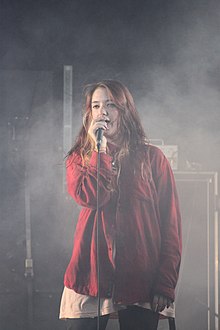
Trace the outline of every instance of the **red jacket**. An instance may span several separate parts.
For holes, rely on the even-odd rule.
[[[101,153],[100,168],[100,251],[100,291],[101,297],[113,297],[115,302],[127,304],[149,302],[153,294],[157,293],[168,297],[174,300],[174,292],[178,277],[181,255],[181,223],[177,194],[173,174],[169,164],[163,153],[156,147],[150,145],[140,147],[130,159],[122,164],[118,185],[118,190],[113,192],[109,185],[116,175],[112,169],[112,157],[108,154]],[[82,166],[81,157],[75,153],[70,156],[67,161],[67,179],[68,191],[75,201],[83,207],[80,213],[76,229],[72,256],[65,274],[64,285],[78,293],[97,297],[97,268],[96,245],[96,231],[97,213],[96,208],[97,160],[98,154],[94,151],[91,156],[89,166]],[[143,177],[141,167],[143,157],[147,159],[147,175]],[[114,242],[116,246],[116,253],[113,258]]]

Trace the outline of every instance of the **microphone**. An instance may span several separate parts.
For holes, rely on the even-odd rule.
[[[101,142],[102,144],[103,133],[103,129],[102,128],[98,128],[96,135],[97,137],[97,146],[98,152],[100,150]]]

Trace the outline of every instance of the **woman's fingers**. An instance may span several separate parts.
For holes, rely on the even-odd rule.
[[[168,298],[162,295],[154,295],[154,297],[152,303],[152,310],[155,312],[162,312],[165,308],[170,306],[171,302],[172,301]]]
[[[92,119],[90,126],[88,130],[88,133],[95,143],[96,143],[97,137],[97,130],[100,128],[104,130],[108,130],[107,123],[103,118],[97,118],[95,119],[96,120]],[[106,147],[106,139],[103,135],[102,142],[103,147]]]

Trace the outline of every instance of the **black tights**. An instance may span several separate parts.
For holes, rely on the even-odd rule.
[[[140,307],[136,306],[127,306],[129,307],[118,312],[119,322],[120,326],[120,330],[157,330],[158,323],[159,319],[159,314],[155,313],[150,310]],[[97,317],[95,318],[91,318],[69,319],[67,321],[67,330],[97,330]],[[106,316],[101,316],[100,321],[100,330],[105,330],[106,328],[109,317],[109,315],[104,315]]]
[[[66,322],[67,327],[65,328],[68,330],[97,330],[97,317],[93,318],[83,318],[71,319],[67,319]],[[105,315],[100,317],[100,330],[105,330],[106,328],[109,317],[109,315]]]
[[[143,308],[138,306],[128,306],[128,308],[127,309],[121,310],[118,312],[119,318],[120,330],[157,330],[159,318],[159,314],[155,313],[148,309]]]

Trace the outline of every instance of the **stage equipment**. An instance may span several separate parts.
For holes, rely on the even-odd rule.
[[[66,65],[64,66],[63,79],[64,79],[63,84],[63,156],[65,157],[70,149],[71,149],[72,143],[72,66]],[[66,192],[66,170],[64,165],[63,170],[63,192]]]
[[[218,251],[219,247],[218,238],[218,176],[217,172],[174,172],[177,186],[180,203],[182,217],[183,239],[183,251],[181,268],[179,280],[176,292],[176,321],[178,330],[219,330],[219,309],[218,305],[219,301],[218,276]]]
[[[152,139],[151,138],[150,143],[156,146],[161,149],[170,163],[172,169],[174,170],[178,170],[178,146],[176,145],[165,145],[163,140],[161,139]]]

